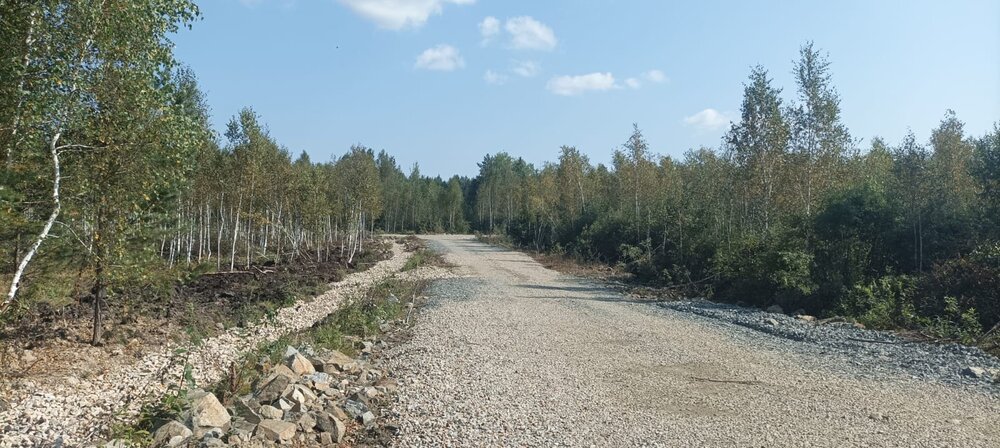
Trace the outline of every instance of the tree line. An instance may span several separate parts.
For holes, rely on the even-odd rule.
[[[475,177],[424,177],[416,164],[405,172],[390,154],[357,145],[329,161],[313,161],[304,153],[296,157],[270,134],[262,118],[249,107],[237,112],[220,135],[212,130],[209,111],[194,74],[175,60],[169,36],[199,19],[197,6],[189,0],[46,0],[31,2],[0,0],[0,215],[0,316],[10,317],[38,302],[62,303],[85,299],[93,306],[95,343],[101,343],[102,318],[109,307],[197,272],[244,270],[257,262],[352,262],[374,232],[484,232],[508,234],[515,242],[538,249],[621,266],[642,279],[674,288],[683,294],[858,317],[875,326],[915,325],[967,340],[994,328],[1000,315],[1000,123],[983,136],[969,135],[955,113],[948,110],[926,143],[910,134],[894,145],[876,137],[863,144],[842,122],[840,103],[826,55],[807,42],[793,66],[794,94],[786,94],[761,66],[751,69],[739,114],[717,148],[698,148],[676,158],[654,154],[637,126],[607,164],[593,164],[581,150],[563,146],[558,160],[538,167],[503,152],[485,156]]]
[[[250,107],[238,112],[220,136],[211,130],[208,108],[193,73],[175,61],[169,36],[199,19],[198,7],[189,0],[48,0],[29,2],[0,0],[0,149],[0,289],[4,290],[0,316],[9,317],[37,302],[63,303],[81,297],[93,302],[93,343],[100,344],[107,306],[175,282],[188,271],[245,269],[262,260],[276,262],[337,260],[350,265],[374,231],[465,231],[464,195],[458,177],[448,181],[421,176],[416,165],[407,177],[391,156],[359,145],[327,162],[314,162],[304,153],[296,158],[270,135],[261,118]]]
[[[919,326],[949,337],[971,340],[1000,323],[1000,123],[983,136],[970,136],[954,112],[948,110],[928,142],[919,142],[911,132],[895,146],[876,136],[863,147],[842,122],[840,103],[826,54],[807,42],[794,65],[795,93],[787,96],[762,66],[753,67],[745,84],[741,111],[717,149],[699,148],[676,158],[654,154],[638,128],[612,156],[611,165],[594,164],[575,147],[563,147],[558,161],[537,168],[504,152],[486,156],[469,188],[470,220],[479,231],[504,233],[523,246],[621,266],[642,279],[677,288],[681,293],[764,306],[776,304],[813,313],[850,315],[877,327]]]

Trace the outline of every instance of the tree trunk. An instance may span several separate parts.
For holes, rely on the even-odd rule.
[[[61,211],[60,191],[61,175],[61,168],[59,154],[58,143],[61,137],[61,130],[53,136],[50,142],[50,154],[52,158],[54,176],[53,181],[52,199],[54,208],[49,217],[35,241],[21,260],[15,272],[5,299],[0,308],[0,313],[4,313],[13,301],[19,289],[22,277],[28,265],[45,239],[47,239],[53,226]]]

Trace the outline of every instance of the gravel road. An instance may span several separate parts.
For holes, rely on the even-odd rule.
[[[731,316],[744,313],[695,304],[681,304],[668,307],[633,302],[603,286],[546,269],[525,255],[484,245],[467,236],[436,236],[427,238],[456,268],[461,277],[437,281],[430,291],[430,304],[420,312],[412,340],[391,352],[393,368],[402,381],[395,410],[401,422],[401,446],[1000,446],[1000,390],[996,385],[955,379],[966,362],[996,362],[981,354],[922,346],[881,350],[831,341],[826,347],[823,333],[799,338],[790,318],[776,319],[777,325],[791,330],[764,332]],[[932,366],[921,368],[919,360],[899,360],[929,352]],[[888,337],[870,331],[858,339]]]

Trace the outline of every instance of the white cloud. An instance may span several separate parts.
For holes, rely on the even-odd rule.
[[[416,68],[441,71],[452,71],[464,67],[465,63],[458,50],[452,46],[442,44],[426,50],[418,56],[415,65]]]
[[[523,77],[533,77],[537,75],[540,71],[540,67],[536,62],[532,61],[515,61],[515,65],[511,70],[513,73]]]
[[[618,87],[612,74],[610,73],[590,73],[590,74],[571,76],[561,76],[553,78],[547,83],[547,89],[556,95],[571,96],[578,95],[590,91],[605,91]]]
[[[642,75],[645,80],[655,83],[662,83],[668,81],[668,79],[665,74],[660,70],[654,69],[648,71]]]
[[[510,35],[511,39],[511,46],[516,49],[542,50],[549,51],[555,48],[558,42],[552,29],[540,22],[529,16],[522,16],[513,18],[506,20],[505,29]]]
[[[627,87],[634,89],[639,89],[641,86],[641,82],[636,78],[627,78],[624,82]]]
[[[478,26],[483,39],[483,43],[484,45],[490,42],[500,31],[500,21],[496,18],[488,15]]]
[[[484,79],[488,84],[497,85],[501,85],[507,82],[508,76],[503,74],[498,73],[491,70],[487,70],[484,75]]]
[[[431,15],[441,15],[444,4],[466,5],[474,3],[476,0],[339,0],[339,2],[363,17],[376,23],[379,27],[392,30],[399,30],[409,27],[418,28],[425,24]]]
[[[728,116],[712,108],[708,108],[690,116],[684,118],[684,123],[689,126],[693,126],[704,131],[716,131],[728,125],[731,120]]]

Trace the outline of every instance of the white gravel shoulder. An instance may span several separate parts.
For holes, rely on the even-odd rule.
[[[416,447],[545,446],[899,446],[1000,447],[1000,398],[984,388],[926,381],[889,370],[884,375],[852,374],[850,364],[834,370],[812,360],[826,355],[818,351],[783,350],[782,345],[797,341],[760,344],[704,317],[647,304],[632,303],[608,288],[548,270],[523,254],[490,247],[467,236],[426,237],[455,267],[456,277],[437,281],[429,291],[430,301],[419,313],[412,340],[386,353],[401,384],[394,410],[402,423],[398,446]]]
[[[174,346],[146,355],[134,363],[87,380],[71,379],[61,385],[36,387],[29,381],[21,381],[20,389],[29,392],[0,415],[0,447],[53,446],[60,442],[64,446],[78,446],[107,433],[113,423],[124,421],[137,414],[143,405],[162,396],[170,384],[180,382],[186,364],[193,366],[193,375],[198,385],[210,384],[220,380],[231,363],[263,342],[275,340],[283,335],[309,327],[336,309],[343,300],[357,295],[378,281],[399,271],[409,256],[400,245],[393,243],[393,258],[378,263],[366,271],[350,274],[340,282],[331,285],[332,289],[317,297],[280,310],[273,320],[264,321],[252,328],[233,328],[196,346]]]

